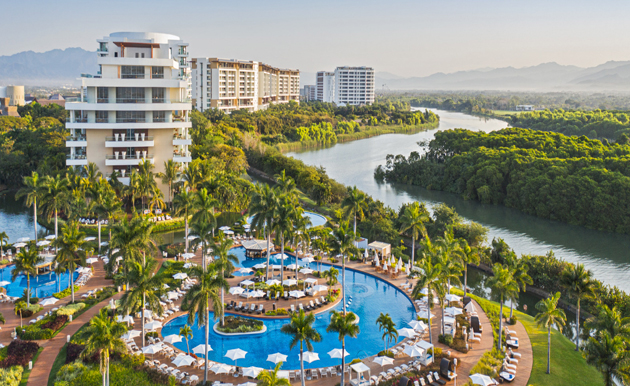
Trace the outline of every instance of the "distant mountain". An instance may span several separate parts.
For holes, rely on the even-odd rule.
[[[79,48],[68,48],[64,50],[57,49],[41,53],[27,51],[8,56],[0,56],[0,84],[16,84],[48,86],[74,83],[81,73],[94,73],[98,70],[96,53]]]
[[[386,72],[376,72],[375,75],[375,77],[380,79],[387,80],[403,79],[403,77],[392,73]]]
[[[588,91],[604,90],[623,91],[630,91],[630,61],[612,61],[593,67],[585,68],[569,65],[561,65],[554,62],[528,67],[519,68],[509,67],[490,69],[486,68],[468,71],[461,71],[447,74],[443,73],[438,73],[423,77],[417,77],[396,79],[376,78],[376,84],[386,83],[388,88],[392,90],[410,90],[414,89],[435,90],[506,90],[539,91],[581,90]]]

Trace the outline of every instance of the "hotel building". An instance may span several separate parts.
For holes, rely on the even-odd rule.
[[[159,33],[119,32],[98,40],[97,61],[100,69],[96,75],[81,75],[82,89],[80,101],[66,103],[69,117],[65,127],[71,132],[65,145],[71,149],[66,164],[72,166],[86,165],[91,161],[107,176],[116,171],[120,173],[122,182],[127,184],[129,172],[143,161],[148,160],[155,165],[155,173],[164,171],[164,162],[170,160],[182,164],[192,161],[188,148],[191,143],[189,132],[192,125],[189,118],[191,86],[188,45],[177,36]]]
[[[335,74],[332,72],[321,71],[316,73],[316,96],[318,101],[326,102],[330,103],[334,102],[335,88]]]
[[[233,59],[207,58],[193,58],[192,63],[192,103],[198,111],[215,108],[229,113],[235,110],[245,109],[251,112],[267,108],[272,103],[288,103],[291,99],[299,103],[299,71],[295,70],[275,68],[266,64],[254,61],[244,61]]]
[[[324,102],[334,102],[337,106],[350,105],[368,105],[374,103],[374,70],[370,67],[337,67],[334,72],[321,71],[316,74],[317,100]]]

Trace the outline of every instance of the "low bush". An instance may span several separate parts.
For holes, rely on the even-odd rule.
[[[66,306],[60,307],[58,311],[57,310],[57,315],[67,315],[65,316],[73,315],[82,309],[86,306],[85,303],[75,303]]]
[[[53,319],[45,323],[40,327],[43,329],[50,329],[54,331],[60,330],[59,329],[68,321],[69,317],[66,315],[59,315],[57,314]]]
[[[80,362],[72,362],[61,367],[57,374],[55,381],[58,382],[66,382],[70,384],[88,370],[87,366]]]
[[[9,263],[10,262],[6,259],[2,259],[1,261],[0,259],[0,265],[8,265]]]
[[[477,363],[471,370],[470,374],[478,373],[486,375],[492,377],[496,377],[498,368],[502,365],[502,361],[504,355],[495,348],[491,350],[484,353]]]
[[[0,369],[0,385],[7,386],[19,386],[21,381],[23,372],[24,370],[22,366],[14,366],[4,369]]]
[[[121,363],[126,366],[131,368],[138,369],[142,366],[143,366],[145,361],[145,358],[144,354],[122,354],[121,357]]]
[[[72,343],[68,343],[66,349],[66,358],[65,363],[67,364],[76,361],[79,357],[85,346],[83,345]]]
[[[30,342],[17,339],[19,340],[13,340],[9,345],[7,349],[7,356],[0,364],[0,368],[8,368],[14,366],[27,366],[29,361],[33,358],[38,351],[40,347],[36,342]]]
[[[387,356],[391,358],[393,358],[395,357],[393,352],[390,350],[387,351],[383,350],[378,353],[378,356]]]
[[[172,258],[185,251],[185,245],[181,243],[177,243],[179,244],[173,244],[165,246],[160,246],[160,250],[167,253],[167,256]]]
[[[149,381],[150,381],[155,384],[168,384],[169,382],[169,375],[163,373],[153,368],[147,367],[146,366],[142,368],[142,372],[146,373],[148,377]]]
[[[53,296],[54,297],[58,299],[62,299],[63,298],[71,295],[71,288],[69,287],[60,292],[54,293]],[[74,288],[75,294],[80,288],[80,287],[75,285]]]
[[[117,293],[116,288],[112,287],[106,287],[96,293],[96,295],[86,299],[83,301],[86,305],[87,306],[91,306],[100,302],[112,296]]]
[[[223,326],[219,325],[217,326],[217,330],[224,333],[237,333],[250,332],[261,331],[264,325],[262,321],[255,319],[246,318],[235,316],[225,316],[225,322]]]
[[[450,347],[452,345],[453,341],[453,336],[449,334],[443,334],[438,336],[438,341],[443,344],[447,345]]]
[[[22,311],[22,317],[24,318],[28,318],[41,311],[43,308],[41,305],[37,304],[32,304]]]
[[[42,329],[41,326],[30,325],[28,326],[20,327],[16,327],[16,331],[19,338],[23,340],[47,340],[52,338],[54,334],[54,331],[50,329]]]

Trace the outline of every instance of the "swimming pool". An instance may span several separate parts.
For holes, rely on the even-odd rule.
[[[325,217],[319,214],[311,212],[304,212],[303,217],[308,217],[311,221],[311,226],[308,228],[313,227],[322,226],[326,224],[327,220]],[[247,223],[251,223],[252,216],[247,219]]]
[[[58,275],[52,272],[30,277],[31,289],[31,296],[42,298],[52,296],[53,293],[59,292],[58,288]],[[13,265],[0,269],[0,281],[8,281],[13,283],[3,287],[7,290],[8,296],[21,297],[27,287],[27,276],[21,274],[12,282],[11,275],[14,269]],[[60,288],[63,290],[69,287],[68,278],[68,272],[60,274]],[[78,273],[74,272],[73,275],[73,279],[78,278]]]
[[[407,323],[416,317],[414,305],[399,289],[380,279],[351,269],[346,269],[346,294],[348,300],[353,299],[348,309],[360,317],[359,326],[361,331],[357,339],[346,338],[346,349],[349,354],[346,358],[346,364],[356,358],[364,358],[375,354],[384,349],[384,342],[375,322],[381,312],[388,313],[398,328],[408,327]],[[208,359],[233,365],[233,361],[224,357],[227,350],[239,348],[248,352],[244,359],[238,359],[238,366],[256,366],[268,369],[273,367],[273,363],[266,361],[267,355],[279,352],[289,356],[282,369],[299,369],[299,345],[289,351],[291,337],[282,333],[280,329],[284,324],[288,323],[288,319],[264,319],[267,330],[264,334],[237,336],[224,336],[216,334],[210,327],[209,343],[214,351],[210,352]],[[330,317],[330,310],[317,314],[314,326],[322,336],[322,342],[313,343],[314,352],[318,353],[320,359],[310,364],[305,363],[305,368],[340,365],[340,359],[331,359],[327,353],[334,348],[342,348],[337,334],[326,332]],[[168,322],[161,331],[163,336],[179,333],[179,329],[187,323],[187,314]],[[192,325],[193,337],[189,343],[191,348],[204,343],[204,329]],[[178,348],[186,352],[186,341],[174,344]],[[342,310],[341,302],[333,309]],[[284,264],[289,264],[291,259],[286,259]],[[312,263],[311,268],[316,269],[316,263]]]

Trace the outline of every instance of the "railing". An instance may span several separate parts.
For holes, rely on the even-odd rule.
[[[116,123],[143,123],[147,121],[146,118],[117,118],[116,121]]]
[[[66,139],[68,141],[86,141],[86,137],[84,136],[67,136]]]
[[[67,123],[87,123],[88,121],[87,117],[74,118],[74,120],[73,121],[71,117],[67,117],[66,120]]]
[[[97,118],[95,119],[96,123],[107,123],[109,122],[109,118]]]
[[[111,101],[105,98],[101,98],[97,99],[97,103],[191,103],[191,98],[178,99],[156,98],[116,98]],[[88,103],[93,103],[93,100],[91,101],[88,100]]]
[[[139,135],[137,139],[136,140],[135,136],[130,137],[125,135],[124,140],[122,137],[108,136],[106,137],[106,141],[121,142],[125,142],[146,141],[153,141],[155,137],[151,136],[146,136]]]
[[[172,120],[172,122],[188,122],[188,120],[186,118],[182,117],[173,117]]]
[[[191,157],[191,153],[189,152],[174,152],[173,155],[173,157]]]
[[[66,159],[71,160],[84,160],[86,159],[86,155],[80,155],[74,154],[76,155],[68,155],[67,154]]]
[[[97,98],[97,103],[109,103],[109,98]]]
[[[116,98],[115,103],[146,103],[146,98]]]
[[[151,79],[164,79],[164,74],[152,74],[151,77]]]
[[[145,74],[122,74],[120,75],[121,79],[143,79],[145,78]]]
[[[167,121],[165,117],[154,117],[153,120],[153,122],[158,123],[163,123],[167,122]]]
[[[125,160],[146,159],[152,159],[154,158],[153,154],[147,154],[145,157],[141,152],[139,155],[133,154],[118,154],[118,156],[114,155],[106,155],[106,159],[111,160]]]

